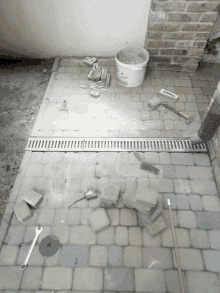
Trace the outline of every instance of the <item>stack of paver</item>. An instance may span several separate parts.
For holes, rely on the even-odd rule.
[[[161,214],[163,209],[163,199],[161,195],[160,196],[156,190],[152,190],[145,186],[139,186],[135,185],[124,193],[123,198],[124,203],[129,207],[138,211],[138,215],[145,227],[150,231],[153,236],[160,232],[164,230],[167,226]]]

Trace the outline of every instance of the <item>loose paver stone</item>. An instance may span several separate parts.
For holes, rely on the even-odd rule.
[[[85,268],[77,268],[74,270],[73,279],[73,286],[74,290],[87,291],[98,291],[103,290],[103,270],[99,268],[96,268],[89,267]]]
[[[219,293],[219,281],[216,275],[217,274],[206,272],[186,272],[186,274],[188,282],[188,292],[193,293],[198,293],[196,292],[205,293],[210,292],[215,293]]]
[[[147,287],[148,292],[165,292],[166,289],[165,276],[164,272],[160,270],[150,269],[135,269],[135,291],[138,292],[145,292]]]
[[[88,247],[84,246],[63,245],[61,250],[60,259],[60,265],[63,266],[67,267],[68,266],[86,266],[88,263],[89,255],[89,251]]]
[[[207,231],[198,229],[190,229],[190,240],[193,247],[198,248],[209,248],[210,246],[209,242],[208,235]]]
[[[24,200],[22,200],[18,203],[17,203],[14,209],[14,212],[18,220],[22,223],[26,222],[28,220],[32,217],[32,212],[27,204]]]
[[[182,270],[195,270],[200,271],[204,269],[203,259],[200,250],[196,249],[188,248],[179,248],[178,251],[179,251],[181,267]],[[177,268],[177,266],[175,254],[175,250],[173,248],[172,250],[174,263],[174,267]]]
[[[220,251],[210,250],[203,250],[203,259],[204,257],[205,266],[207,270],[212,272],[216,272],[220,273]]]
[[[220,250],[220,231],[208,231],[209,235],[210,242],[212,250],[213,249]]]
[[[173,268],[172,257],[171,253],[171,249],[165,248],[143,248],[143,265],[149,269],[153,268],[154,269],[168,269]]]
[[[110,221],[104,209],[99,209],[94,212],[94,213],[90,215],[89,220],[90,223],[93,231],[96,233],[101,231],[110,226]]]
[[[133,291],[134,289],[134,274],[132,269],[128,268],[106,268],[104,271],[104,289],[106,290],[125,291]]]
[[[60,267],[51,267],[47,268],[47,266],[44,270],[43,274],[42,283],[42,289],[53,290],[66,290],[71,289],[72,284],[72,280],[73,274],[72,268]]]

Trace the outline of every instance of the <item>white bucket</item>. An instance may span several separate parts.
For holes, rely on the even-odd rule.
[[[115,57],[117,69],[117,76],[118,82],[122,85],[126,87],[136,87],[140,85],[144,82],[147,64],[149,60],[149,54],[147,50],[143,48],[133,46],[131,47],[127,47],[123,48],[119,51],[116,53]]]

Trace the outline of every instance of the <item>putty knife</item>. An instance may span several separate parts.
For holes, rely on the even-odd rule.
[[[141,162],[140,169],[151,172],[152,173],[158,175],[160,170],[153,166],[149,164],[142,160],[141,156],[136,152],[134,152],[134,156]]]

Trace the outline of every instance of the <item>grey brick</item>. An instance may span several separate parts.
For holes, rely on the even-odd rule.
[[[171,253],[171,249],[165,248],[143,248],[143,265],[149,269],[166,269],[173,268],[172,257]]]
[[[108,251],[107,247],[99,245],[95,245],[97,246],[92,246],[90,252],[90,264],[91,266],[106,267],[108,264]]]
[[[174,189],[173,180],[165,178],[149,178],[150,184],[150,189],[157,190],[159,192],[174,192]]]
[[[188,292],[195,293],[199,292],[202,293],[210,292],[215,293],[219,293],[219,284],[217,276],[213,273],[203,272],[186,272],[186,274],[188,282]]]
[[[203,257],[204,259],[205,267],[208,271],[220,273],[220,251],[203,250]]]
[[[3,290],[10,289],[18,289],[20,288],[20,284],[22,277],[22,272],[18,266],[0,266],[0,289],[5,289]]]
[[[138,292],[145,292],[147,287],[148,292],[165,292],[166,288],[165,276],[163,271],[161,270],[149,269],[135,269],[135,291]]]
[[[210,160],[207,154],[193,154],[193,158],[194,158],[195,165],[200,166],[205,166],[209,167],[211,166],[210,161]]]
[[[214,213],[210,212],[198,211],[196,215],[197,220],[198,224],[198,228],[203,229],[220,229],[220,213],[218,212]]]
[[[191,211],[178,211],[178,218],[179,226],[185,228],[197,228],[197,223],[195,215],[195,212]]]
[[[160,247],[161,245],[160,236],[159,234],[155,236],[152,235],[147,229],[143,229],[143,236],[144,246],[151,247]]]
[[[11,226],[10,228],[9,226],[8,235],[8,243],[11,244],[20,244],[23,240],[25,232],[25,227]]]
[[[199,194],[216,194],[218,193],[216,187],[215,183],[211,181],[205,180],[199,180],[195,179],[190,181],[190,185],[192,192],[192,193]]]
[[[210,181],[214,179],[212,169],[211,171],[211,166],[210,168],[198,166],[188,166],[187,169],[188,175],[190,179],[210,180]]]
[[[18,252],[18,246],[16,245],[3,245],[0,252],[0,265],[14,265],[16,264],[16,260]]]
[[[189,208],[189,206],[188,195],[182,194],[177,194],[177,201],[178,209],[184,210],[188,210]]]
[[[114,244],[114,227],[110,227],[98,233],[97,234],[97,242],[98,244],[102,244],[103,246],[103,244],[110,245]]]
[[[168,202],[167,200],[170,199],[171,203],[172,210],[173,209],[177,209],[177,199],[175,195],[176,194],[170,193],[165,193],[163,194],[164,202],[164,208],[169,209]]]
[[[119,226],[115,228],[115,241],[116,245],[121,245],[125,246],[128,245],[128,229],[127,227]]]
[[[175,168],[175,173],[177,177],[177,178],[181,179],[185,179],[188,178],[187,169],[187,167],[186,166],[176,165]]]
[[[142,265],[142,255],[141,248],[137,247],[128,246],[124,248],[124,265],[127,267],[141,267]]]
[[[198,229],[190,229],[190,238],[192,246],[196,248],[209,248],[210,246],[209,242],[208,235],[207,231],[202,230]]]
[[[180,153],[172,153],[170,154],[171,156],[171,160],[172,164],[177,165],[189,165],[193,166],[194,164],[193,158],[192,154],[186,153],[188,154]]]
[[[24,273],[22,280],[21,288],[24,289],[28,289],[32,290],[35,289],[40,289],[41,283],[40,285],[42,273],[43,269],[41,268],[35,268],[27,267]]]
[[[220,250],[220,231],[208,231],[209,235],[210,242],[212,250],[213,249]]]
[[[92,245],[96,243],[96,234],[92,231],[91,227],[87,226],[76,226],[71,228],[70,233],[69,242],[73,244],[88,245]]]
[[[122,265],[123,257],[123,248],[120,246],[110,246],[109,251],[109,265],[112,266],[118,266]]]
[[[217,196],[207,195],[203,195],[202,198],[204,209],[206,211],[214,212],[218,212],[220,211],[219,198]]]
[[[55,213],[55,209],[44,208],[39,210],[38,223],[44,225],[52,225],[54,221]]]
[[[43,274],[41,287],[42,289],[55,290],[67,290],[71,289],[72,283],[72,277],[73,273],[72,268],[60,267],[51,267],[47,268],[47,266],[44,270]],[[76,270],[78,269],[77,267]]]
[[[165,178],[167,178],[176,179],[177,177],[175,174],[175,170],[174,166],[170,165],[166,165],[164,166],[163,167],[163,174]]]
[[[180,247],[189,247],[190,245],[190,241],[188,231],[189,230],[185,229],[176,228],[175,230],[177,241],[177,246]],[[161,241],[163,246],[168,247],[174,247],[172,232],[171,228],[167,228],[166,230],[161,233]]]
[[[165,277],[168,291],[170,292],[168,293],[181,293],[180,284],[179,276],[177,271],[172,270],[168,270],[166,271],[165,272]],[[189,292],[187,290],[187,280],[185,276],[184,272],[182,272],[183,288],[184,286],[185,292]]]
[[[137,212],[135,210],[127,209],[121,209],[120,212],[120,225],[129,226],[137,226]]]
[[[159,154],[159,158],[160,164],[164,165],[165,164],[171,164],[170,155],[169,153],[164,152],[160,152]]]
[[[195,211],[199,211],[203,210],[203,207],[201,197],[198,195],[194,195],[190,194],[189,197],[189,202],[191,209]]]
[[[94,209],[90,208],[84,208],[86,209],[82,209],[81,212],[81,224],[84,225],[89,225],[89,219],[90,215],[94,212]]]
[[[60,259],[60,265],[63,266],[67,267],[70,266],[86,266],[88,263],[89,254],[89,250],[87,246],[79,246],[67,245],[63,245],[61,250]]]
[[[130,245],[138,246],[142,246],[143,245],[142,234],[142,229],[139,227],[129,227],[129,241]]]
[[[171,224],[169,210],[163,210],[162,213],[162,215],[168,227],[171,228]],[[172,213],[174,222],[174,227],[178,227],[178,219],[177,212],[173,210],[172,209]]]
[[[106,268],[104,271],[104,289],[107,290],[126,291],[133,291],[134,289],[134,274],[132,269],[128,268]]]
[[[190,184],[188,180],[180,179],[174,179],[174,185],[176,194],[177,193],[184,193],[188,194],[192,192],[191,191]]]
[[[106,211],[111,223],[111,226],[118,226],[119,224],[119,209],[115,208],[109,208],[111,209],[107,209]]]
[[[59,240],[61,244],[66,244],[68,242],[69,234],[69,226],[67,225],[55,225],[53,226],[52,227],[52,234],[56,236]]]
[[[202,271],[204,268],[204,266],[201,252],[197,249],[187,248],[180,248],[178,249],[179,251],[181,267],[182,270],[195,270],[199,271],[200,270]],[[177,268],[177,266],[175,254],[175,250],[173,248],[172,250],[174,263],[174,267]]]
[[[61,209],[56,209],[55,216],[54,224],[57,225],[67,224],[68,209],[63,208]]]
[[[35,244],[34,248],[31,254],[30,258],[28,262],[28,266],[36,266],[43,265],[44,261],[44,257],[40,254],[39,249],[39,245],[37,245]],[[20,249],[17,260],[17,264],[19,265],[23,264],[24,261],[29,251],[30,247],[31,246],[24,246]]]
[[[80,224],[81,214],[81,209],[79,208],[73,208],[68,210],[68,214],[67,223],[70,225],[76,225]]]

